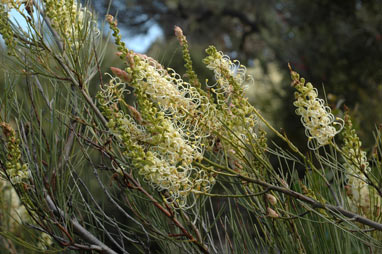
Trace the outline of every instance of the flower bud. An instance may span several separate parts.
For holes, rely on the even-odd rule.
[[[269,217],[274,218],[278,218],[279,216],[279,214],[271,208],[269,207],[268,206],[266,215]]]
[[[178,26],[174,26],[174,28],[175,36],[179,38],[182,37],[183,37],[183,33],[182,29]]]
[[[276,197],[270,194],[265,194],[265,196],[268,202],[272,205],[276,205],[277,201]]]
[[[110,68],[113,73],[114,74],[120,78],[124,81],[126,82],[130,82],[131,81],[131,77],[129,76],[127,72],[115,67],[110,67]]]
[[[135,107],[128,105],[127,106],[133,117],[137,122],[141,124],[143,121],[141,114],[137,111]]]

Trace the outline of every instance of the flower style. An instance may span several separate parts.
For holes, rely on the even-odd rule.
[[[170,119],[175,128],[179,130],[183,138],[189,140],[195,146],[200,146],[201,140],[209,135],[209,126],[199,126],[199,122],[203,119],[207,118],[213,110],[209,101],[205,96],[200,95],[197,89],[181,79],[179,74],[171,69],[165,69],[157,62],[153,59],[144,55],[133,53],[129,53],[127,57],[132,67],[127,68],[127,72],[116,68],[112,68],[113,73],[125,81],[132,80],[133,73],[135,75],[134,80],[135,83],[128,83],[133,87],[142,91],[155,105],[160,111],[165,113],[165,117]]]
[[[305,128],[305,132],[308,138],[308,147],[313,150],[329,143],[333,137],[341,131],[343,127],[343,120],[338,118],[336,119],[331,112],[330,108],[326,106],[323,99],[318,98],[318,93],[316,88],[309,82],[305,84],[305,79],[299,78],[299,74],[293,71],[289,64],[292,80],[292,85],[296,88],[294,105],[297,107],[296,114],[301,116],[301,121]],[[316,140],[319,146],[315,146],[312,142],[312,140]],[[335,128],[336,124],[339,128]]]
[[[230,140],[239,140],[240,144],[256,143],[256,148],[254,152],[261,154],[262,147],[266,147],[266,140],[258,137],[255,128],[259,128],[257,116],[254,112],[254,108],[244,96],[244,82],[250,78],[246,73],[246,68],[236,60],[231,61],[229,57],[221,52],[217,51],[215,47],[211,46],[205,51],[208,55],[203,62],[208,66],[206,67],[214,72],[216,83],[211,86],[207,85],[215,95],[218,106],[213,115],[210,116],[211,125],[216,127],[214,129],[218,131],[219,135],[226,137]],[[228,154],[230,152],[230,157],[245,156],[246,147],[242,146],[238,151],[234,152],[238,148],[234,148],[229,144],[224,144],[228,142],[223,142],[223,145],[227,147]],[[251,141],[258,140],[255,142]]]
[[[235,60],[233,61],[226,55],[219,51],[218,52],[214,46],[210,46],[206,51],[209,56],[204,59],[204,63],[206,64],[207,68],[214,71],[215,78],[216,82],[214,85],[210,86],[217,95],[222,95],[218,97],[218,103],[221,104],[226,102],[226,104],[233,93],[242,95],[243,91],[242,85],[247,78],[245,66],[241,65],[239,61]]]

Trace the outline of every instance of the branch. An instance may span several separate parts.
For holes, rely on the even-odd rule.
[[[377,230],[382,231],[382,224],[376,222],[344,209],[342,207],[333,205],[320,203],[320,202],[302,194],[286,188],[269,184],[269,183],[256,179],[250,178],[239,174],[238,176],[246,181],[251,182],[278,192],[286,194],[311,205],[315,208],[321,208],[330,211],[334,213],[341,214],[346,217],[365,225],[367,225]]]
[[[81,226],[76,218],[72,219],[69,219],[72,225],[75,232],[90,243],[93,249],[101,250],[101,253],[110,254],[118,254],[98,239],[91,233]],[[56,214],[62,217],[66,216],[65,215],[63,211],[55,205],[53,201],[49,195],[46,195],[46,200],[50,209]],[[100,247],[95,249],[94,245]]]
[[[206,245],[194,238],[194,236],[190,233],[187,230],[178,219],[157,201],[156,198],[151,195],[148,191],[144,189],[134,177],[131,173],[124,173],[124,177],[133,185],[135,189],[139,191],[149,199],[156,208],[157,208],[179,228],[182,232],[184,236],[188,238],[189,241],[193,243],[204,253],[209,253],[208,248]],[[92,141],[81,135],[77,134],[79,138],[83,140],[106,156],[121,169],[119,162],[107,151],[102,147]],[[108,197],[111,202],[121,211],[131,219],[131,216],[124,212],[122,207],[120,207],[116,201],[112,198],[110,194],[106,189],[101,180],[95,166],[92,162],[93,171],[100,185],[104,192]]]
[[[328,204],[324,204],[316,200],[302,194],[298,192],[291,190],[291,189],[273,185],[263,181],[242,175],[235,171],[227,167],[222,166],[211,161],[205,158],[203,160],[213,166],[228,171],[238,177],[246,181],[251,182],[264,187],[270,190],[273,190],[287,195],[295,198],[298,200],[302,201],[311,205],[315,208],[319,208],[327,210],[334,213],[341,214],[346,217],[365,225],[367,225],[377,230],[382,231],[382,224],[376,222],[360,215],[346,210],[341,207]],[[207,167],[204,168],[208,169]]]

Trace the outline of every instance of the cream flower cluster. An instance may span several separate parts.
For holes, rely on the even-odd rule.
[[[108,106],[112,105],[121,101],[124,101],[124,96],[125,94],[129,94],[130,92],[126,87],[126,83],[122,81],[119,77],[114,77],[108,73],[105,74],[110,78],[109,83],[110,84],[101,87],[102,95],[104,99],[103,104],[103,105]]]
[[[147,94],[152,96],[153,100],[157,103],[162,110],[174,117],[183,117],[178,115],[187,113],[192,114],[200,104],[199,94],[191,88],[189,84],[183,81],[175,71],[171,69],[166,70],[161,68],[157,68],[155,63],[149,58],[143,58],[139,63],[138,68],[139,70],[137,80],[139,85],[143,85],[142,89],[144,89]]]
[[[230,56],[224,55],[222,51],[217,51],[215,47],[210,46],[206,51],[209,56],[204,59],[204,63],[206,64],[207,68],[213,71],[215,77],[216,83],[209,87],[214,89],[214,93],[222,95],[225,100],[218,99],[218,103],[227,103],[233,93],[242,93],[242,87],[244,83],[247,79],[246,71],[246,67],[240,64],[240,62],[236,60],[231,61]]]
[[[212,92],[216,95],[216,99],[221,109],[215,112],[210,125],[215,125],[215,130],[219,130],[220,135],[227,137],[230,140],[239,140],[242,148],[235,152],[234,151],[235,149],[228,144],[223,145],[227,147],[231,157],[235,157],[238,151],[242,156],[245,156],[245,147],[241,144],[258,143],[253,141],[259,139],[255,129],[258,127],[258,121],[253,107],[244,96],[244,89],[245,81],[249,80],[250,77],[246,74],[246,68],[240,64],[237,60],[232,60],[214,47],[210,46],[206,51],[208,55],[204,60],[204,62],[208,68],[214,72],[216,83],[210,86]],[[266,144],[261,142],[260,147]]]
[[[126,88],[126,84],[118,77],[114,77],[110,74],[106,74],[110,77],[109,83],[101,88],[101,92],[99,93],[103,99],[98,101],[105,107],[109,107],[113,108],[117,107],[118,103],[124,103],[124,96],[131,92]],[[137,123],[137,122],[141,121],[137,115],[135,120],[129,115],[124,113],[123,111],[119,111],[116,115],[116,118],[118,118],[118,123],[116,122],[115,118],[110,118],[108,124],[108,128],[115,129],[116,124],[120,124],[123,133],[128,133],[130,134],[129,138],[135,141],[139,140],[147,143],[147,135],[144,128]],[[120,138],[123,138],[117,133],[113,133]]]
[[[165,70],[161,65],[151,58],[144,56],[134,54],[135,62],[134,71],[136,84],[133,87],[140,90],[158,109],[163,119],[158,123],[163,133],[159,141],[157,136],[152,139],[156,145],[155,150],[166,154],[171,163],[178,163],[189,164],[194,160],[202,157],[202,152],[201,145],[203,136],[195,121],[196,115],[200,113],[196,110],[201,107],[201,102],[204,101],[196,90],[187,83],[183,81],[177,73],[171,69]],[[157,127],[147,126],[146,128],[151,130],[152,133],[158,132]]]
[[[165,70],[161,65],[152,58],[142,55],[134,55],[139,58],[135,66],[137,75],[136,80],[137,84],[136,86],[143,90],[148,96],[149,94],[151,100],[156,103],[161,111],[165,113],[165,116],[172,119],[172,122],[177,129],[180,130],[184,139],[188,139],[192,137],[194,146],[200,146],[201,140],[204,137],[209,136],[207,132],[201,130],[197,121],[202,117],[208,117],[210,109],[210,105],[208,99],[200,95],[198,91],[188,83],[182,80],[179,74],[177,74],[174,70],[170,69]]]
[[[124,70],[116,68],[111,68],[114,75],[134,89],[135,101],[136,106],[122,106],[124,102],[118,98],[110,98],[106,92],[114,89],[103,89],[98,95],[101,111],[108,120],[111,132],[120,139],[124,147],[127,160],[152,186],[160,190],[167,190],[171,197],[169,201],[175,199],[184,205],[188,202],[183,202],[190,193],[198,193],[208,191],[215,181],[213,175],[195,166],[195,162],[202,159],[206,151],[221,155],[228,153],[229,164],[240,167],[237,162],[245,156],[250,142],[255,146],[258,144],[265,145],[264,138],[261,142],[251,140],[251,138],[257,139],[255,129],[257,120],[254,113],[254,109],[244,97],[243,88],[246,78],[246,69],[236,61],[231,61],[229,57],[210,46],[206,51],[208,55],[203,62],[214,72],[216,83],[204,90],[192,69],[191,58],[188,51],[187,41],[178,27],[176,33],[182,44],[187,76],[191,83],[186,82],[173,70],[164,68],[152,58],[127,50],[124,44],[121,40],[115,19],[109,15],[107,20],[113,32],[121,59],[125,59],[128,67]],[[138,126],[143,133],[142,138],[135,138],[130,126]],[[126,109],[130,110],[129,117],[125,117]]]
[[[72,43],[78,47],[79,43],[81,39],[81,32],[84,28],[88,29],[92,29],[98,36],[99,32],[96,22],[92,18],[92,14],[90,11],[78,4],[76,0],[43,0],[45,5],[45,9],[46,15],[50,18],[53,27],[59,32],[62,37]]]
[[[296,114],[301,116],[301,121],[305,128],[305,132],[308,138],[308,147],[311,149],[316,149],[321,146],[328,144],[333,137],[340,132],[343,127],[343,123],[342,119],[336,119],[331,112],[330,108],[326,106],[323,99],[318,98],[318,93],[316,88],[309,82],[305,84],[305,80],[302,78],[300,79],[298,74],[291,70],[292,84],[296,89],[295,96],[296,101],[293,103],[297,107]],[[316,140],[319,146],[316,146],[311,140]]]
[[[348,114],[346,112],[345,119],[345,125],[343,133],[344,143],[342,148],[343,156],[345,161],[344,165],[347,175],[347,193],[349,197],[349,203],[352,210],[356,212],[360,210],[366,215],[370,217],[372,212],[379,210],[381,205],[381,200],[379,196],[373,188],[369,186],[367,177],[365,176],[371,171],[367,159],[366,152],[361,149],[362,144],[358,136],[352,126],[351,120]]]
[[[198,128],[190,126],[191,120],[200,104],[198,94],[193,92],[189,85],[181,80],[171,69],[170,74],[147,57],[143,57],[135,54],[133,59],[134,63],[127,72],[113,67],[112,71],[119,77],[113,77],[107,86],[98,93],[98,100],[101,105],[101,109],[109,121],[108,126],[114,135],[122,140],[125,150],[125,154],[145,180],[158,190],[166,190],[169,195],[168,202],[177,201],[181,208],[188,207],[187,197],[192,192],[202,190],[206,191],[213,185],[213,179],[202,170],[192,165],[193,161],[201,159],[203,154],[201,142],[202,138],[198,133]],[[128,83],[134,88],[138,106],[137,109],[124,103],[123,94],[125,90],[125,84],[120,80],[130,80],[130,76],[135,76],[135,82]],[[126,115],[122,109],[124,104],[131,113]],[[190,137],[190,131],[194,132]]]

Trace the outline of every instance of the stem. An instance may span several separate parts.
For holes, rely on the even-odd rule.
[[[330,186],[330,184],[324,175],[316,168],[312,162],[313,161],[308,160],[305,155],[301,153],[297,147],[287,138],[279,132],[266,120],[264,118],[253,106],[253,110],[256,115],[260,118],[263,123],[279,137],[285,142],[289,145],[288,146],[302,158],[303,158],[305,162],[309,164],[309,165],[312,169],[313,170],[320,175],[327,185],[328,186]]]
[[[76,218],[72,218],[74,219],[69,219],[73,227],[74,231],[84,239],[86,240],[93,245],[95,245],[101,248],[101,253],[110,254],[117,254],[117,253],[102,242],[91,233],[81,226]],[[60,217],[65,217],[65,215],[63,211],[55,205],[53,201],[49,195],[46,195],[46,200],[50,209],[57,215],[62,216]]]
[[[341,207],[328,204],[324,204],[314,199],[297,192],[290,189],[278,186],[273,185],[263,181],[242,175],[239,174],[233,170],[227,168],[225,169],[246,181],[254,183],[269,189],[269,190],[273,190],[287,195],[295,198],[298,200],[302,201],[311,205],[315,208],[320,208],[337,214],[341,214],[346,217],[365,225],[367,225],[377,230],[382,231],[382,224],[378,223],[367,218],[363,217],[358,214],[346,210]]]
[[[181,224],[177,218],[157,201],[153,196],[144,189],[134,177],[131,173],[125,173],[124,175],[133,186],[137,190],[144,194],[153,204],[156,207],[167,217],[182,231],[183,235],[187,237],[191,243],[195,243],[200,250],[204,253],[209,254],[208,247],[201,242],[194,238],[194,236],[188,232],[186,228]],[[91,145],[109,158],[117,165],[120,163],[113,157],[113,155],[106,151],[104,147],[101,147],[90,140],[82,136],[80,136],[83,140]],[[197,230],[195,234],[200,234]],[[193,227],[194,230],[197,229]]]

